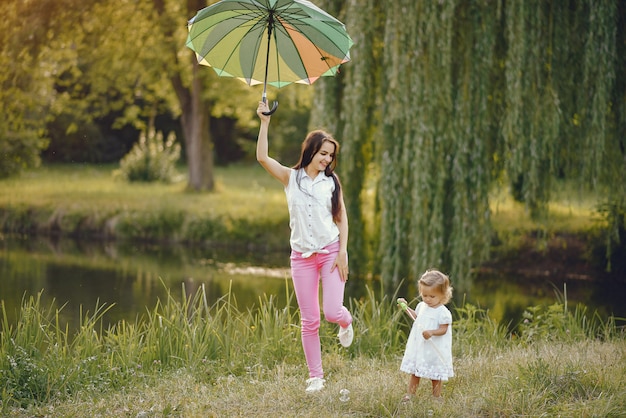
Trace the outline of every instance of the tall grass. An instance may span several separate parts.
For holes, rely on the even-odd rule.
[[[180,301],[170,295],[133,322],[122,321],[102,330],[102,317],[109,308],[98,304],[92,313],[81,313],[81,326],[70,335],[68,328],[59,322],[59,308],[41,305],[41,294],[23,300],[18,321],[11,324],[2,303],[2,330],[0,334],[0,413],[17,412],[16,407],[34,410],[64,403],[70,408],[75,399],[106,396],[115,397],[117,392],[162,385],[162,380],[182,379],[187,386],[192,380],[202,387],[222,387],[243,397],[243,412],[252,410],[250,404],[256,400],[259,413],[270,415],[280,412],[249,394],[243,394],[251,389],[239,380],[264,387],[269,393],[281,396],[280,407],[290,409],[299,402],[316,406],[316,399],[301,400],[302,383],[306,375],[300,342],[299,316],[289,303],[280,309],[271,296],[259,295],[258,306],[239,308],[235,296],[230,292],[211,306],[207,302],[206,290],[202,287],[194,294],[188,295],[184,288]],[[612,319],[603,323],[597,316],[588,317],[582,309],[571,314],[560,302],[553,307],[529,307],[530,320],[515,336],[508,334],[507,327],[493,322],[486,312],[470,305],[456,308],[453,327],[455,368],[458,376],[447,383],[444,394],[480,415],[510,415],[531,413],[541,408],[569,411],[573,402],[595,402],[608,397],[623,407],[626,395],[614,392],[624,385],[617,376],[626,372],[624,334]],[[336,341],[336,327],[325,322],[321,329],[327,378],[337,385],[350,386],[355,392],[352,413],[381,416],[402,416],[407,411],[393,402],[403,390],[404,376],[395,375],[410,324],[407,318],[386,297],[378,302],[371,290],[363,299],[349,301],[355,320],[356,337],[353,345],[346,351]],[[598,365],[587,364],[593,354],[603,359],[602,367],[615,374],[616,379],[602,376]],[[470,384],[485,386],[478,399],[467,399]],[[179,407],[169,403],[160,408],[171,416]],[[330,415],[343,413],[336,405],[327,411]],[[175,388],[170,388],[177,397],[186,396]],[[288,301],[294,297],[285,285]],[[287,393],[284,381],[294,385]],[[608,353],[602,344],[607,344],[614,352]],[[566,358],[560,358],[566,346],[568,351]]]

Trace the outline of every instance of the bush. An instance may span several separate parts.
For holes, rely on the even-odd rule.
[[[147,134],[143,131],[139,140],[127,155],[120,161],[120,169],[115,171],[114,175],[130,182],[149,182],[160,181],[165,183],[174,181],[176,174],[175,166],[180,157],[181,146],[176,142],[176,138],[174,132],[168,135],[167,141],[163,141],[163,133],[151,130]]]
[[[19,174],[22,170],[39,166],[40,162],[39,152],[47,146],[47,141],[40,138],[33,131],[23,132],[19,135],[11,132],[3,131],[4,126],[0,126],[0,154],[3,158],[0,158],[0,178],[7,178]]]

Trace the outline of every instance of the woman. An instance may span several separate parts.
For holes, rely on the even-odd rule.
[[[319,291],[320,276],[322,284],[323,311],[326,321],[340,325],[339,340],[344,347],[350,346],[354,336],[351,313],[343,305],[345,283],[348,278],[348,257],[347,253],[348,223],[340,182],[333,172],[339,147],[337,141],[325,132],[317,130],[309,133],[302,144],[302,151],[299,162],[292,168],[286,167],[268,155],[268,135],[270,116],[262,114],[269,111],[267,104],[260,101],[256,112],[261,121],[256,152],[257,161],[285,187],[290,219],[291,273],[301,318],[301,329],[302,343],[309,372],[306,392],[311,393],[323,390],[325,381],[321,360]]]

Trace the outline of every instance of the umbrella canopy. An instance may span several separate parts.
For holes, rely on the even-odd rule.
[[[350,60],[349,50],[353,43],[343,23],[308,1],[304,0],[223,0],[199,11],[188,23],[189,30],[186,45],[195,52],[200,64],[211,66],[219,76],[235,77],[250,85],[264,84],[264,97],[267,84],[280,88],[292,83],[311,84],[323,76],[332,76],[337,73],[341,64]]]

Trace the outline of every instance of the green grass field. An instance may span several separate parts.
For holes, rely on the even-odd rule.
[[[211,217],[215,218],[242,219],[259,223],[274,223],[286,220],[287,212],[283,188],[257,164],[240,164],[227,167],[217,167],[215,171],[216,189],[213,193],[197,193],[186,191],[186,185],[184,168],[180,168],[180,181],[173,184],[150,183],[129,183],[114,180],[112,173],[118,167],[113,165],[96,166],[75,164],[47,166],[26,172],[20,177],[0,181],[0,208],[28,208],[40,211],[37,221],[43,224],[55,216],[67,217],[69,230],[74,227],[71,218],[77,222],[85,218],[92,218],[96,221],[122,213],[149,213],[163,215],[184,213],[186,217],[194,218]],[[533,221],[522,204],[513,201],[506,189],[494,190],[490,204],[492,212],[491,218],[494,229],[503,235],[523,233],[536,230],[571,232],[575,233],[587,230],[602,223],[596,212],[597,193],[578,191],[562,184],[553,195],[548,219]],[[375,199],[375,194],[371,191],[363,194],[367,199]],[[372,202],[366,202],[366,209],[374,206]]]
[[[216,189],[214,193],[197,193],[185,191],[186,183],[182,174],[180,181],[172,184],[152,183],[129,183],[119,180],[115,180],[112,173],[118,167],[113,165],[96,166],[75,164],[48,166],[26,172],[19,177],[0,181],[0,206],[54,207],[80,211],[108,211],[131,210],[145,212],[163,209],[188,212],[197,215],[210,211],[220,215],[227,215],[253,218],[261,215],[282,214],[286,213],[282,188],[257,164],[217,168],[215,173]]]

